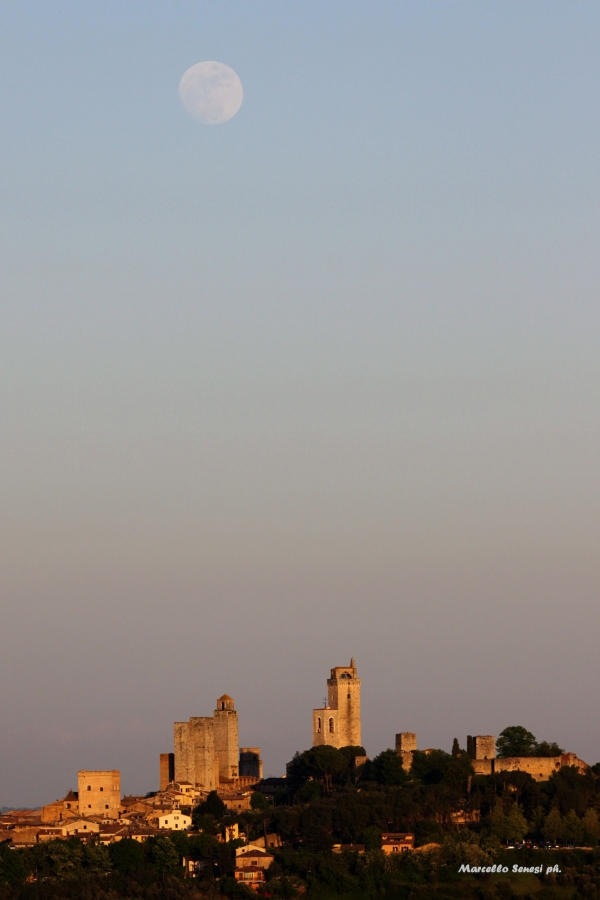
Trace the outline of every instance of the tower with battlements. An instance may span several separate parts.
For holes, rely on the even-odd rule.
[[[360,690],[361,682],[358,677],[354,659],[351,659],[349,667],[336,667],[331,670],[331,676],[327,681],[327,697],[326,706],[313,710],[313,746],[329,745],[338,748],[349,746],[361,746]]]

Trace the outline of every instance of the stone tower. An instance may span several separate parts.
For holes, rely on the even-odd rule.
[[[313,710],[313,746],[329,745],[338,748],[346,746],[361,746],[360,693],[360,682],[353,658],[349,667],[336,667],[331,670],[331,677],[327,681],[328,692],[327,705],[320,709]]]
[[[160,791],[164,791],[170,783],[174,781],[174,753],[160,753]]]
[[[413,755],[417,748],[417,737],[416,733],[404,732],[395,735],[395,751],[402,761],[402,765],[405,771],[410,771],[412,765]]]
[[[219,781],[226,782],[235,779],[238,775],[239,756],[238,743],[238,715],[234,707],[234,701],[229,695],[224,694],[217,701],[215,710],[213,714],[214,724],[214,737],[215,755],[218,763]]]
[[[97,816],[106,819],[117,819],[119,815],[120,802],[121,798],[120,791],[120,770],[79,770],[78,775],[78,797],[79,815],[84,816]]]
[[[480,735],[475,737],[475,758],[479,760],[490,759],[494,759],[496,755],[495,750],[495,740],[494,736],[485,735],[485,736]]]
[[[263,776],[263,761],[261,758],[261,752],[260,748],[250,748],[240,747],[239,766],[239,773],[240,777],[252,777],[262,780]]]
[[[175,780],[179,782],[186,781],[198,786],[203,790],[210,791],[216,789],[218,780],[216,774],[217,768],[215,750],[214,717],[193,717],[187,722],[178,722],[174,724],[174,772]]]

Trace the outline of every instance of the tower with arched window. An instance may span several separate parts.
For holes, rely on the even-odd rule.
[[[331,676],[327,681],[327,701],[324,707],[313,710],[313,746],[328,745],[338,748],[346,746],[361,746],[360,693],[360,682],[354,660],[352,658],[349,667],[336,667],[331,670]]]

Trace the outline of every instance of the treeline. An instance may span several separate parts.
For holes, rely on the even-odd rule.
[[[0,844],[0,900],[19,897],[44,900],[66,897],[74,898],[112,900],[125,896],[151,898],[165,895],[173,898],[190,894],[228,893],[232,896],[247,896],[247,892],[235,883],[233,876],[235,865],[235,849],[242,841],[223,843],[210,834],[187,834],[182,832],[150,838],[143,843],[127,838],[107,846],[82,842],[77,838],[44,842],[25,849],[12,850],[7,844]],[[186,855],[205,862],[198,879],[183,881],[182,859]]]

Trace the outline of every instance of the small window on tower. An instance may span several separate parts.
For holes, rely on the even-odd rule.
[[[91,787],[89,784],[87,787],[87,791],[91,791]]]
[[[332,716],[329,720],[329,731],[330,733],[334,733],[334,720]]]
[[[347,699],[350,700],[351,698],[351,696],[349,692],[347,695]]]
[[[109,809],[109,805],[107,804],[105,804],[105,809]]]
[[[102,786],[98,789],[102,792],[103,792],[103,788]]]
[[[322,724],[321,719],[319,716],[317,719],[317,733],[319,733],[320,734],[322,730]]]

